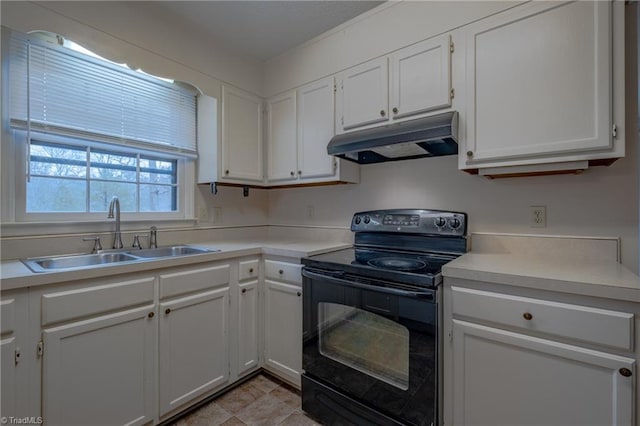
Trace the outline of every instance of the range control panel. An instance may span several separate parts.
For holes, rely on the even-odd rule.
[[[355,232],[380,232],[421,234],[455,236],[465,236],[467,229],[467,217],[466,213],[420,209],[393,209],[362,212],[356,213],[352,219],[351,230]]]

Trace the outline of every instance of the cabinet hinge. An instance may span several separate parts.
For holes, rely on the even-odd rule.
[[[450,44],[450,53],[454,53],[455,47],[454,48],[454,44],[452,41]]]
[[[333,89],[334,89],[334,93],[338,92],[337,91],[337,86],[335,83]]]
[[[448,335],[450,344],[453,340],[453,331],[454,330],[450,329]]]
[[[344,118],[342,115],[341,120],[341,125],[344,126]]]
[[[14,351],[14,362],[16,366],[20,361],[21,353],[21,351],[19,347],[18,346]]]
[[[38,342],[37,347],[37,355],[38,357],[42,357],[44,354],[44,344],[42,340]]]
[[[450,90],[450,97],[452,100],[455,96],[455,90],[456,89],[452,88]]]
[[[612,129],[612,135],[615,139],[617,136],[617,125],[615,124],[613,124]]]
[[[335,174],[337,172],[337,168],[338,166],[336,158],[334,156],[333,163],[333,173]]]

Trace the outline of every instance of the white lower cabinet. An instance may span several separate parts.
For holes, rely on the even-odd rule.
[[[300,388],[300,377],[302,369],[302,308],[301,265],[294,263],[270,260],[265,260],[265,368]]]
[[[229,359],[230,338],[229,329],[230,265],[226,263],[203,266],[190,267],[160,275],[159,334],[159,376],[160,418],[185,406],[192,400],[228,383],[230,374]]]
[[[238,376],[243,376],[259,367],[260,360],[259,357],[260,352],[259,349],[260,340],[259,325],[260,312],[259,305],[259,259],[254,259],[245,261],[239,263],[239,275],[237,313],[237,346],[238,350],[237,359],[237,372]]]
[[[593,425],[630,426],[634,424],[637,351],[634,353],[634,307],[630,304],[612,307],[611,301],[603,301],[601,306],[592,300],[586,305],[558,301],[551,292],[547,297],[524,297],[519,294],[507,294],[484,290],[489,284],[472,282],[471,289],[456,281],[445,279],[444,318],[444,332],[451,338],[444,346],[444,423],[450,425],[548,425]],[[608,331],[606,327],[598,327],[603,322],[616,326]]]
[[[634,372],[635,359],[592,350],[462,321],[453,320],[453,343],[454,347],[453,368],[453,425],[632,425],[634,378],[623,376],[622,371]]]
[[[155,277],[148,277],[135,280],[115,281],[88,286],[78,286],[73,289],[64,288],[42,294],[42,350],[40,354],[42,361],[42,416],[47,425],[86,425],[93,424],[116,425],[124,424],[135,425],[151,423],[155,417],[155,402],[156,332],[157,328],[154,298]]]
[[[140,425],[152,422],[154,418],[154,395],[155,321],[148,315],[154,311],[152,305],[43,330],[43,340],[46,353],[43,359],[43,417],[48,425],[74,425],[83,426],[91,424],[118,425]]]
[[[0,417],[22,417],[28,415],[28,407],[27,402],[29,397],[27,383],[27,377],[30,366],[32,367],[28,349],[26,345],[27,339],[25,327],[28,319],[26,306],[27,296],[25,291],[3,293],[0,297],[0,312],[1,316],[0,327],[0,366],[1,370],[0,379]]]

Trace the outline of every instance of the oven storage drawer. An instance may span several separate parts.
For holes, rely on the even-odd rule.
[[[561,338],[566,338],[629,351],[633,350],[633,327],[634,317],[632,313],[614,311],[584,306],[555,302],[452,286],[452,311],[454,316],[478,320],[531,332],[537,332]]]
[[[288,282],[302,285],[302,277],[301,273],[302,265],[285,262],[270,260],[265,260],[265,278]]]

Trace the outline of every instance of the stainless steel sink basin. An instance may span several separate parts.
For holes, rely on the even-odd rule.
[[[113,264],[134,263],[170,257],[176,257],[215,252],[220,250],[189,246],[169,246],[160,248],[108,252],[103,252],[95,254],[59,256],[23,259],[22,262],[34,272],[45,272],[67,270],[77,270],[98,267]]]
[[[208,253],[214,251],[219,251],[217,250],[210,250],[205,248],[189,246],[171,246],[167,247],[163,247],[138,250],[129,252],[135,256],[143,258],[172,257],[196,254]]]
[[[107,253],[102,253],[86,255],[79,255],[54,257],[29,259],[22,260],[33,272],[43,272],[51,270],[58,270],[79,269],[104,265],[109,264],[135,261],[137,258],[127,253],[117,252],[111,252]]]

